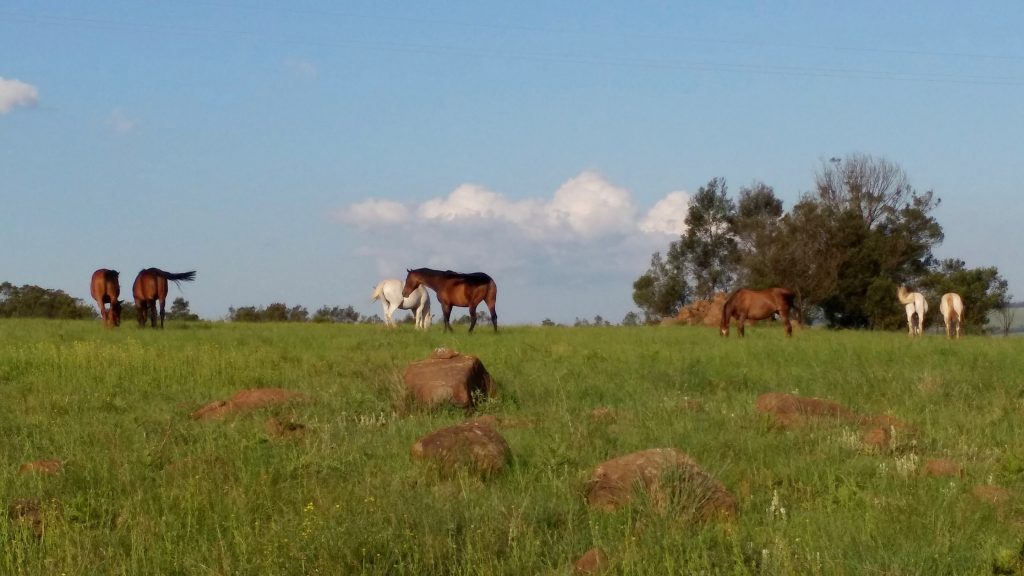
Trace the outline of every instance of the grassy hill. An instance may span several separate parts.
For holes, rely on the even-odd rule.
[[[803,330],[787,341],[777,326],[751,328],[744,340],[696,327],[582,328],[513,327],[471,335],[347,325],[172,324],[163,332],[126,327],[104,331],[98,322],[0,320],[0,498],[9,516],[0,522],[0,574],[564,574],[585,550],[601,546],[612,563],[612,574],[962,574],[1020,570],[1024,516],[1024,447],[1019,440],[1024,376],[1024,339],[969,337],[955,343],[933,335],[911,340],[905,334]],[[410,447],[420,436],[469,417],[460,410],[425,411],[410,406],[400,395],[403,368],[441,345],[479,356],[496,381],[499,395],[477,412],[494,416],[514,455],[510,469],[485,481],[464,472],[450,479],[410,457]],[[582,494],[593,467],[618,455],[654,447],[679,447],[728,488],[739,501],[736,519],[693,524],[641,498],[617,513],[589,509]],[[887,443],[872,446],[857,422],[823,419],[785,427],[754,408],[759,394],[783,392],[834,400],[854,412],[899,418],[910,427],[887,429]],[[305,393],[310,399],[205,423],[188,418],[198,407],[246,388],[276,387]],[[942,458],[962,467],[962,474],[938,478],[924,473],[926,462]],[[303,425],[303,433],[280,439],[268,427],[268,418]],[[24,463],[58,459],[63,469],[55,474],[20,471]]]

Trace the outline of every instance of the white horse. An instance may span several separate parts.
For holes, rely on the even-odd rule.
[[[429,294],[424,286],[417,287],[407,299],[402,296],[404,281],[396,279],[386,279],[377,284],[373,292],[371,301],[381,300],[387,326],[395,326],[396,324],[393,319],[394,312],[399,309],[413,310],[415,318],[415,325],[417,329],[428,330],[432,321],[432,316],[430,312],[430,299]]]
[[[922,335],[923,331],[923,322],[927,313],[928,307],[925,297],[920,292],[909,292],[906,287],[901,285],[897,291],[898,299],[905,307],[908,322],[909,336]],[[917,326],[914,325],[913,316],[916,312],[918,319]]]
[[[947,338],[951,338],[951,331],[952,325],[955,321],[955,332],[956,338],[960,338],[962,331],[962,326],[964,306],[961,297],[955,293],[945,293],[940,300],[940,309],[945,325]]]

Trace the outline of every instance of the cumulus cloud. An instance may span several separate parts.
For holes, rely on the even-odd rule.
[[[367,225],[404,223],[414,213],[418,222],[440,225],[501,226],[518,232],[531,240],[590,240],[598,237],[628,235],[638,231],[637,212],[630,191],[611,183],[598,172],[586,171],[562,184],[550,198],[531,198],[515,200],[477,184],[461,184],[446,196],[428,200],[412,210],[394,201],[373,199],[350,205],[339,213],[342,221]],[[648,225],[651,232],[662,232],[672,217],[671,210],[681,207],[676,197],[658,203],[657,224]]]
[[[640,230],[648,234],[659,234],[675,236],[682,235],[686,229],[685,220],[690,200],[689,195],[681,191],[670,192],[665,198],[655,204],[639,224]]]
[[[6,114],[18,106],[30,106],[35,105],[38,101],[38,89],[32,85],[16,79],[8,79],[0,76],[0,115]]]
[[[331,215],[336,220],[365,228],[381,225],[392,225],[401,224],[408,221],[411,216],[410,210],[404,205],[395,201],[370,199],[365,201],[351,205]]]
[[[595,312],[619,314],[630,308],[630,285],[646,266],[653,251],[664,249],[667,236],[681,234],[689,198],[685,192],[671,192],[646,212],[639,210],[629,189],[613,184],[597,171],[585,171],[569,179],[550,194],[516,199],[474,183],[461,184],[449,193],[414,205],[383,199],[371,199],[348,205],[334,214],[335,219],[355,226],[351,229],[362,237],[353,254],[373,261],[381,278],[403,274],[405,268],[422,266],[467,271],[484,270],[502,280],[504,306],[510,304],[522,318],[538,320],[544,316],[590,316]],[[560,294],[571,289],[572,298],[551,298],[551,294]]]

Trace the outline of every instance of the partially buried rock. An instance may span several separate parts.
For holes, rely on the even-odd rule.
[[[54,459],[44,459],[22,464],[19,469],[19,473],[24,474],[32,473],[47,474],[55,474],[61,472],[63,468],[63,464],[60,460]]]
[[[308,399],[306,395],[298,392],[276,388],[242,390],[238,392],[228,400],[220,400],[212,402],[192,413],[191,417],[198,420],[221,419],[232,413],[248,411],[269,406],[283,404],[295,400],[303,400]]]
[[[606,554],[602,549],[595,547],[584,553],[574,564],[572,573],[575,575],[598,575],[605,571],[609,566],[609,562]]]
[[[501,472],[511,459],[511,451],[505,439],[488,423],[476,420],[440,429],[418,440],[411,448],[411,453],[414,458],[433,462],[437,464],[441,473],[447,476],[454,473],[456,469],[462,468],[485,477]]]
[[[615,510],[633,501],[639,490],[655,508],[668,513],[679,514],[692,520],[703,521],[715,518],[733,518],[737,511],[736,499],[720,482],[705,471],[687,454],[676,448],[658,448],[637,452],[607,461],[596,467],[587,483],[586,498],[589,505],[604,510]]]
[[[439,348],[427,359],[410,364],[405,370],[403,378],[407,392],[417,403],[432,408],[447,404],[462,408],[472,408],[479,399],[492,397],[496,391],[493,380],[477,356],[461,354],[446,348]]]

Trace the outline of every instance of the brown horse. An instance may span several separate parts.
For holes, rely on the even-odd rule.
[[[739,289],[729,297],[723,306],[721,325],[721,336],[729,336],[729,324],[733,318],[738,319],[738,330],[740,337],[744,336],[745,322],[749,320],[761,320],[769,318],[778,313],[784,322],[786,337],[792,337],[792,326],[790,320],[790,310],[800,313],[794,304],[795,297],[794,293],[786,288],[776,287],[757,291],[746,289]]]
[[[470,316],[469,332],[473,331],[477,322],[476,308],[483,300],[489,309],[493,327],[497,332],[497,315],[495,307],[497,291],[496,284],[490,276],[482,272],[466,273],[459,273],[451,271],[441,271],[423,268],[408,270],[403,290],[403,297],[408,298],[418,286],[425,285],[435,291],[442,308],[444,321],[444,331],[451,331],[450,316],[453,306],[469,308]]]
[[[94,272],[91,279],[91,294],[100,311],[102,322],[105,327],[119,327],[122,303],[119,299],[120,289],[118,271],[101,268]]]
[[[156,268],[147,268],[139,272],[133,284],[133,294],[140,327],[144,327],[148,316],[150,320],[152,327],[156,328],[157,301],[159,301],[159,311],[160,327],[163,328],[165,313],[165,302],[168,289],[168,280],[173,281],[180,288],[180,281],[194,281],[196,272],[192,271],[183,273],[169,273]]]

